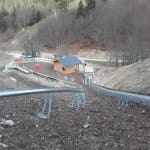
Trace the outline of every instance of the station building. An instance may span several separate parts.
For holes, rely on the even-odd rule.
[[[54,57],[54,70],[64,74],[68,74],[76,72],[80,70],[81,66],[84,66],[85,65],[78,57],[74,56],[65,56],[61,54],[55,54]]]

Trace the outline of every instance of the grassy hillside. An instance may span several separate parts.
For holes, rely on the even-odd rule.
[[[128,91],[132,91],[134,92],[150,94],[150,60],[149,58],[145,60],[135,63],[134,64],[119,68],[120,69],[108,68],[103,68],[95,74],[95,80],[96,84],[97,84],[111,88],[116,89]]]

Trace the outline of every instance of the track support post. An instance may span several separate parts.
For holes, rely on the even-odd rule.
[[[49,93],[48,92],[48,96],[47,96],[44,101],[44,105],[43,105],[41,113],[40,112],[37,116],[39,117],[37,118],[46,119],[50,120],[51,111],[51,107],[53,98],[53,95]]]
[[[72,96],[70,101],[69,106],[74,108],[78,108],[85,105],[86,101],[86,98],[85,93],[74,93],[76,94]]]
[[[118,101],[118,105],[119,107],[123,107],[126,106],[126,108],[129,104],[129,98],[127,96],[122,98],[120,97]]]

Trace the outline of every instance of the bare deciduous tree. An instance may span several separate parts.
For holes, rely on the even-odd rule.
[[[121,58],[120,54],[122,54],[123,64],[127,64],[132,63],[136,61],[140,58],[141,59],[145,58],[148,52],[150,35],[149,33],[150,27],[150,19],[149,15],[150,7],[150,2],[147,0],[139,1],[141,0],[125,0],[123,1],[119,0],[113,1],[109,0],[105,1],[96,0],[96,7],[89,12],[85,17],[76,18],[76,11],[71,11],[64,12],[58,11],[57,22],[53,15],[47,21],[39,25],[39,29],[37,35],[42,44],[51,47],[57,47],[62,44],[67,42],[76,41],[85,42],[92,41],[98,45],[111,47],[116,53],[116,59],[117,61]]]

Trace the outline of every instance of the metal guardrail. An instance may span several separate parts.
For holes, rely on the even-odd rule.
[[[77,88],[81,90],[83,90],[82,86],[80,84],[74,83],[69,81],[63,80],[58,79],[60,84],[60,85],[65,86],[67,85],[71,87]]]
[[[82,93],[83,91],[73,88],[67,87],[58,87],[56,88],[51,88],[35,89],[19,90],[4,90],[0,91],[0,97],[5,97],[16,96],[23,95],[34,94],[39,93],[37,94],[44,93],[49,93],[64,92],[75,92]]]
[[[132,93],[121,91],[119,91],[107,88],[91,83],[89,84],[88,85],[88,86],[98,93],[101,92],[105,94],[110,96],[114,96],[119,98],[119,102],[118,104],[122,106],[127,105],[128,105],[129,102],[133,102],[138,103],[145,105],[150,106],[150,96],[146,95],[136,94],[137,93]]]
[[[52,81],[54,81],[58,82],[59,80],[59,79],[49,76],[36,72],[32,71],[31,73],[34,75],[36,75],[42,78],[49,79]]]
[[[36,75],[42,78],[49,80],[50,78],[50,80],[58,83],[59,84],[64,87],[65,85],[65,87],[68,86],[80,89],[81,90],[82,90],[82,86],[79,84],[74,83],[69,81],[59,79],[49,76],[36,72],[35,72],[31,70],[29,71],[34,75]]]

